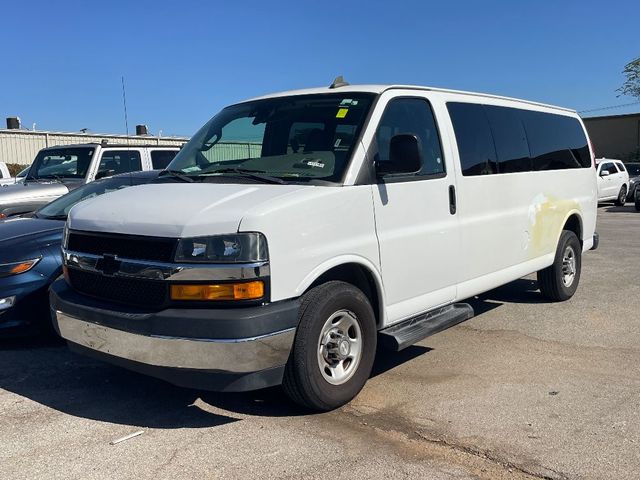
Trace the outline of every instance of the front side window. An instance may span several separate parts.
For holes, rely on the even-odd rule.
[[[38,153],[28,173],[27,180],[32,179],[60,179],[81,178],[85,177],[89,168],[95,149],[91,147],[83,148],[67,148],[61,147],[42,150]]]
[[[306,182],[318,180],[340,183],[375,95],[364,93],[348,93],[279,97],[242,103],[225,108],[205,125],[184,147],[167,168],[197,180],[215,177],[236,176],[241,173],[251,173],[267,175],[288,182]]]
[[[390,144],[393,137],[402,134],[414,134],[419,140],[422,152],[422,169],[415,176],[442,174],[445,170],[439,135],[435,119],[429,102],[424,99],[414,98],[398,98],[390,101],[385,110],[376,131],[376,140],[377,152],[374,156],[374,160],[381,163],[389,161]]]
[[[128,172],[139,171],[142,169],[141,156],[139,151],[135,150],[106,150],[108,151],[103,151],[101,160],[98,169],[97,178],[100,178]]]

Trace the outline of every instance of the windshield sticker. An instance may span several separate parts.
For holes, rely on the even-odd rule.
[[[340,106],[355,106],[359,103],[358,102],[357,100],[349,99],[343,99],[340,104]]]
[[[335,148],[339,147],[341,142],[341,138],[337,138],[335,142],[334,147]]]
[[[336,118],[345,118],[349,110],[347,109],[349,108],[340,108],[337,113],[336,116]]]
[[[309,166],[320,168],[324,168],[325,164],[318,161],[310,160],[312,161],[308,161],[305,163]]]

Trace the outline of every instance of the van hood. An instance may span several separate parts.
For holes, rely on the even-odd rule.
[[[263,207],[269,202],[300,190],[319,187],[299,185],[227,184],[184,184],[151,184],[128,188],[94,198],[80,203],[72,208],[68,218],[69,229],[79,230],[177,238],[192,237],[237,232],[242,219],[249,210],[258,206]]]

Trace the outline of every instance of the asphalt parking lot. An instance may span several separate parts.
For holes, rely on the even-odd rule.
[[[584,256],[580,289],[571,301],[552,305],[542,300],[531,277],[519,280],[471,300],[477,317],[424,341],[402,353],[379,355],[373,376],[361,394],[348,406],[331,413],[311,415],[291,405],[277,388],[248,394],[218,394],[183,389],[70,353],[62,343],[47,339],[0,340],[0,479],[75,478],[329,478],[344,479],[409,477],[443,479],[489,478],[614,479],[638,478],[640,467],[640,215],[632,207],[600,206],[599,211],[600,248]],[[110,441],[141,430],[144,434],[112,446]]]

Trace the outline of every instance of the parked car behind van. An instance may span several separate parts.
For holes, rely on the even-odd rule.
[[[509,98],[423,87],[391,86],[351,86],[335,82],[331,87],[281,93],[242,102],[223,109],[192,138],[155,183],[76,206],[68,218],[62,252],[67,276],[51,286],[51,306],[56,328],[74,350],[182,385],[224,391],[252,390],[282,383],[291,399],[316,411],[335,408],[351,400],[367,382],[378,347],[399,350],[471,317],[474,310],[463,300],[536,271],[542,295],[555,302],[571,299],[580,281],[582,253],[596,246],[596,173],[584,126],[576,111]]]
[[[51,330],[51,317],[49,311],[48,288],[52,281],[62,274],[62,265],[60,249],[64,224],[70,209],[79,202],[127,187],[147,183],[158,176],[158,171],[145,171],[118,175],[82,186],[48,204],[27,217],[15,217],[0,221],[0,336],[32,333]]]
[[[629,175],[622,161],[614,159],[601,158],[597,160],[598,196],[598,202],[609,201],[614,201],[616,205],[621,206],[625,204],[627,198],[627,194],[629,190]]]
[[[0,190],[0,218],[31,212],[79,186],[101,178],[123,173],[165,168],[178,151],[179,147],[156,145],[139,146],[127,145],[111,145],[104,142],[100,144],[96,143],[50,147],[43,149],[38,153],[23,182]]]
[[[639,182],[640,182],[640,162],[632,162],[624,164],[629,175],[629,190],[627,196],[630,201],[634,201],[635,197],[635,193]]]

